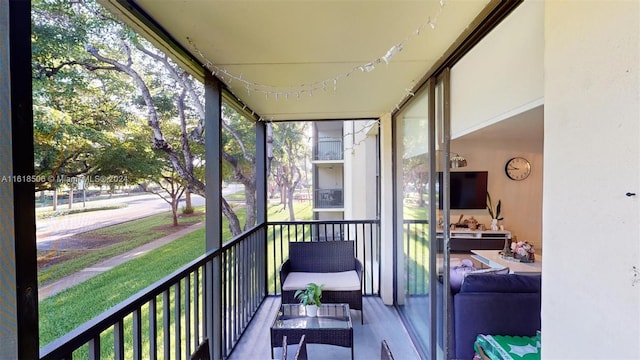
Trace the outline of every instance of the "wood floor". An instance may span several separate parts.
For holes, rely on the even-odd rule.
[[[379,297],[370,296],[363,299],[364,315],[364,325],[361,324],[361,311],[351,311],[352,320],[354,329],[354,352],[356,360],[375,360],[380,358],[380,347],[383,339],[387,341],[395,359],[404,360],[419,359],[395,308],[391,306],[384,305]],[[270,338],[270,327],[277,312],[280,304],[280,297],[269,297],[265,301],[247,330],[230,356],[229,360],[271,359]],[[313,360],[332,359],[330,360],[351,359],[351,349],[337,346],[314,344],[307,344],[308,359]],[[275,348],[274,357],[280,360],[282,352],[280,348]],[[288,353],[290,359],[295,352],[296,345],[290,345]]]

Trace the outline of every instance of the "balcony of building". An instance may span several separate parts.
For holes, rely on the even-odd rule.
[[[209,339],[214,357],[233,359],[271,359],[269,330],[280,306],[280,291],[279,266],[287,256],[288,241],[340,241],[349,239],[354,241],[356,257],[363,263],[362,293],[363,297],[363,311],[351,310],[354,333],[354,353],[356,359],[372,359],[379,355],[382,340],[386,341],[399,359],[414,358],[418,356],[395,307],[384,305],[379,297],[380,273],[380,247],[379,220],[350,221],[275,222],[258,226],[228,242],[219,250],[211,251],[158,282],[51,343],[40,351],[41,359],[82,358],[98,358],[109,356],[116,358],[188,358],[203,339]],[[329,345],[309,344],[310,358],[350,359],[350,349]],[[280,358],[282,349],[276,347],[273,357]]]
[[[318,211],[322,209],[334,209],[343,208],[344,206],[343,189],[315,189],[314,192],[314,205],[313,203],[314,210]]]
[[[314,146],[313,159],[313,163],[331,163],[342,162],[344,158],[343,155],[343,143],[342,138],[324,138],[317,141],[315,148]]]

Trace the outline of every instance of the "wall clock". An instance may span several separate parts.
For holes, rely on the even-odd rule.
[[[505,166],[505,172],[508,177],[513,180],[520,181],[526,179],[530,175],[531,171],[531,167],[530,163],[527,159],[520,157],[515,157],[508,160]]]

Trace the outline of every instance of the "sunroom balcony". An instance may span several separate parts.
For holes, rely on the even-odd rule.
[[[221,249],[213,250],[90,321],[43,348],[40,353],[41,359],[80,358],[98,359],[102,357],[120,359],[165,358],[188,358],[203,339],[210,339],[212,358],[245,359],[267,359],[271,357],[269,329],[280,306],[280,291],[279,266],[287,256],[288,241],[319,241],[318,234],[339,232],[354,242],[356,255],[363,264],[363,281],[364,311],[351,311],[354,334],[354,353],[356,359],[375,359],[380,355],[380,343],[385,340],[399,359],[418,358],[417,354],[395,308],[383,304],[379,296],[380,270],[380,240],[379,220],[353,221],[330,221],[284,222],[262,224],[224,244]],[[351,349],[328,345],[308,344],[309,358],[348,359],[351,354]],[[280,358],[282,349],[276,348],[273,357]]]

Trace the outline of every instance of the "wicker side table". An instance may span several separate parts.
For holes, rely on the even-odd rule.
[[[351,348],[351,358],[354,359],[353,336],[353,328],[348,304],[324,304],[319,308],[317,317],[310,317],[306,316],[305,307],[299,304],[282,304],[275,318],[270,330],[271,340],[271,356],[273,359],[273,348],[281,346],[283,336],[287,336],[288,343],[293,344],[299,342],[302,335],[305,334],[307,343],[326,344]]]

